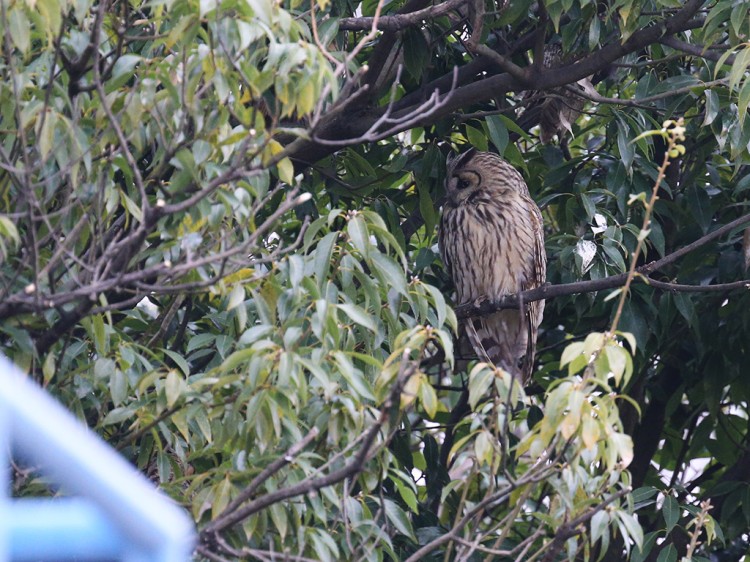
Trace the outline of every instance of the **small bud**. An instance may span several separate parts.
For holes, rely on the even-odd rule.
[[[163,208],[166,204],[165,200],[161,198],[158,198],[156,202],[156,207],[161,208]]]
[[[30,295],[36,292],[36,286],[34,283],[30,283],[24,288],[24,292],[28,295]]]
[[[164,262],[164,266],[167,268],[171,268],[172,267],[172,263],[171,260],[165,260]]]

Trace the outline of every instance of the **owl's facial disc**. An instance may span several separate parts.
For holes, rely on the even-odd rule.
[[[475,170],[457,170],[449,179],[447,183],[447,194],[449,198],[454,205],[459,205],[471,195],[479,186],[481,182],[481,176]]]

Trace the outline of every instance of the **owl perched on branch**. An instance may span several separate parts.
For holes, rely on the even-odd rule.
[[[481,297],[493,299],[540,286],[545,282],[546,268],[542,217],[539,209],[531,198],[526,184],[517,170],[497,155],[473,149],[448,162],[446,184],[447,200],[443,208],[439,232],[439,246],[443,261],[454,282],[459,305],[472,302]],[[527,382],[532,372],[538,327],[542,319],[544,300],[521,305],[521,309],[503,310],[485,316],[467,320],[464,328],[478,357],[514,374],[520,373],[523,383]]]

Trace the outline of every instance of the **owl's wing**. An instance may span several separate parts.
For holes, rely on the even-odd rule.
[[[546,280],[546,255],[544,243],[543,219],[540,211],[534,202],[530,201],[531,218],[534,232],[534,245],[532,273],[523,285],[522,290],[532,289],[543,285]],[[526,308],[525,322],[528,335],[525,354],[522,365],[522,372],[524,384],[531,378],[534,364],[538,327],[542,319],[545,304],[544,300],[529,302]]]

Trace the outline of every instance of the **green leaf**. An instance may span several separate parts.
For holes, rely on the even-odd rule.
[[[429,186],[426,182],[418,181],[416,183],[419,199],[419,205],[420,213],[425,223],[425,232],[430,233],[434,233],[437,222],[439,218],[438,216],[437,209],[430,193]]]
[[[212,148],[211,144],[201,139],[194,140],[192,147],[192,153],[194,162],[196,166],[200,165],[207,161],[212,152]]]
[[[53,377],[55,373],[56,368],[55,353],[48,353],[46,357],[42,366],[42,370],[45,386],[49,384]]]
[[[30,36],[31,28],[30,23],[23,9],[23,4],[17,4],[9,11],[8,18],[8,31],[14,44],[22,53],[27,54],[30,44]]]
[[[370,244],[369,235],[366,223],[361,215],[355,215],[350,218],[347,227],[347,232],[352,243],[362,256],[368,256],[370,252]]]
[[[419,509],[417,498],[414,490],[399,478],[392,478],[391,480],[395,485],[401,498],[413,513],[418,513]]]
[[[269,507],[271,518],[276,529],[282,540],[284,539],[287,533],[288,525],[288,520],[286,511],[283,504],[279,503],[272,503]]]
[[[662,508],[662,514],[664,518],[666,528],[665,530],[667,534],[675,527],[681,515],[681,510],[676,499],[670,495],[666,495],[664,501]]]
[[[190,369],[188,364],[186,360],[179,354],[173,351],[166,349],[162,348],[161,350],[169,357],[173,360],[186,377],[190,375]]]
[[[738,52],[735,57],[729,77],[729,89],[732,90],[736,88],[745,74],[745,73],[750,65],[750,47],[746,47]]]
[[[164,385],[167,405],[170,409],[175,404],[182,394],[184,387],[184,381],[176,370],[170,370],[166,377]]]
[[[47,39],[51,43],[54,37],[56,37],[59,32],[62,20],[61,7],[58,0],[37,0],[36,5],[39,12],[42,17],[42,21],[45,27]]]
[[[488,147],[487,138],[483,132],[466,124],[465,128],[468,140],[471,145],[476,148],[482,151],[487,151]]]
[[[143,57],[133,54],[124,54],[116,59],[112,69],[111,79],[106,82],[106,91],[111,92],[119,88],[131,79],[136,67],[141,61]]]
[[[434,419],[439,407],[439,403],[437,395],[434,388],[430,383],[427,377],[421,376],[420,379],[419,394],[419,398],[422,405],[429,418]]]
[[[294,185],[294,166],[289,158],[282,158],[277,164],[277,168],[279,179],[288,185]]]
[[[92,334],[97,352],[101,355],[107,355],[109,348],[109,341],[106,334],[106,330],[103,315],[99,314],[91,316]]]
[[[590,525],[591,531],[591,543],[594,544],[607,532],[610,520],[609,513],[605,510],[601,510],[593,515]]]
[[[476,365],[472,370],[469,376],[469,403],[472,409],[476,409],[477,404],[484,398],[489,398],[489,390],[494,380],[494,371],[486,366]]]
[[[404,63],[407,71],[414,79],[419,80],[426,69],[429,60],[430,52],[429,46],[425,38],[423,28],[418,27],[408,27],[405,32],[403,37]]]
[[[370,257],[374,267],[374,271],[379,278],[384,286],[389,286],[403,296],[407,296],[408,294],[404,271],[398,263],[391,258],[378,252],[373,252]]]
[[[738,2],[732,9],[730,21],[734,34],[738,36],[743,33],[742,28],[747,25],[748,8],[750,8],[747,2]]]
[[[124,402],[127,397],[128,385],[127,379],[122,371],[118,369],[113,369],[115,370],[111,373],[109,385],[110,393],[114,405],[118,406]]]
[[[657,562],[676,562],[678,555],[677,551],[675,547],[672,543],[669,543],[661,550],[657,559]]]
[[[485,122],[489,137],[496,149],[499,155],[503,155],[508,144],[509,140],[509,134],[504,122],[498,115],[491,115],[486,118]]]
[[[347,355],[340,351],[334,351],[333,354],[340,373],[351,389],[362,399],[373,401],[375,400],[370,382],[367,380],[364,372],[355,368],[353,364]]]
[[[212,519],[218,517],[227,506],[230,500],[230,494],[232,486],[228,476],[218,481],[219,482],[213,487],[210,501],[212,506]]]
[[[631,494],[631,497],[636,509],[637,509],[643,505],[649,505],[655,503],[654,496],[658,495],[658,490],[652,486],[646,486],[635,489]]]
[[[483,464],[492,465],[492,461],[494,456],[494,452],[493,441],[495,441],[494,436],[486,430],[483,430],[478,433],[474,442],[474,452],[478,462]]]
[[[349,318],[357,324],[358,324],[373,332],[377,332],[377,324],[372,315],[370,315],[360,307],[354,304],[338,304],[336,307],[346,313]]]
[[[20,239],[18,231],[15,224],[8,218],[4,216],[0,215],[0,237],[8,239],[12,242],[14,246],[18,245],[20,243]],[[3,257],[0,253],[0,259]]]
[[[625,374],[628,363],[627,353],[623,348],[616,345],[607,345],[604,350],[608,361],[609,367],[615,378],[615,384],[620,385],[623,375]]]
[[[234,352],[224,360],[220,367],[221,371],[230,371],[242,363],[248,361],[256,353],[256,349],[251,348],[239,350]]]
[[[113,409],[107,414],[102,422],[103,427],[104,426],[110,425],[122,422],[134,416],[135,414],[135,406],[130,405],[126,407],[117,407]]]
[[[635,145],[630,142],[630,129],[626,123],[622,119],[618,118],[617,121],[617,128],[618,132],[617,137],[617,143],[620,156],[625,167],[629,174],[631,173],[633,161],[635,156]]]
[[[233,287],[228,296],[226,309],[229,311],[235,308],[244,302],[245,298],[245,291],[242,285],[238,284]]]
[[[52,151],[55,147],[55,131],[58,119],[58,113],[51,109],[47,109],[46,113],[38,115],[38,119],[43,119],[42,127],[39,131],[38,143],[39,151],[43,160],[47,159]]]
[[[330,232],[323,237],[318,243],[314,255],[314,266],[313,268],[319,287],[323,287],[328,275],[330,269],[333,252],[336,241],[338,237],[338,232]]]
[[[705,115],[703,123],[703,126],[709,126],[715,119],[719,112],[720,105],[718,93],[713,89],[707,88],[704,92],[706,98],[705,107]]]
[[[630,514],[623,511],[617,511],[617,517],[622,523],[627,532],[628,535],[632,540],[639,549],[643,544],[643,531],[641,526],[632,514]]]
[[[560,363],[560,368],[561,368],[572,361],[583,353],[584,349],[584,342],[573,342],[564,348],[561,356]]]
[[[694,304],[689,294],[681,292],[676,292],[672,295],[677,308],[680,313],[687,322],[689,326],[693,326],[696,320],[696,313]]]
[[[634,549],[631,556],[630,562],[644,562],[648,557],[660,534],[659,532],[651,532],[646,535],[643,542],[643,545]]]
[[[385,499],[384,502],[385,511],[387,518],[399,533],[408,537],[415,541],[417,540],[413,532],[411,523],[406,514],[396,503],[389,499]]]
[[[750,103],[750,78],[746,78],[744,83],[738,95],[738,104],[737,104],[739,115],[739,121],[744,123],[747,112],[748,106]]]
[[[122,189],[119,192],[121,202],[127,210],[130,215],[138,222],[143,222],[143,215],[141,207],[136,204]]]
[[[627,268],[623,257],[620,251],[616,247],[605,244],[602,247],[604,252],[609,259],[614,265],[614,266],[618,272],[625,272]]]
[[[630,345],[631,353],[635,353],[636,349],[636,345],[637,343],[635,338],[633,334],[628,332],[618,331],[616,333],[624,338],[628,343]]]

